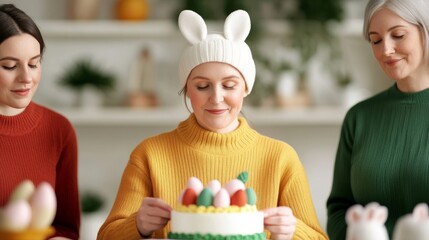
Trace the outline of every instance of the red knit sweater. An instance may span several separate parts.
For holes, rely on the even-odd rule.
[[[0,207],[5,205],[13,189],[22,181],[26,179],[32,180],[36,187],[42,181],[48,181],[55,189],[57,200],[57,212],[53,225],[56,230],[55,236],[62,236],[74,239],[79,239],[80,215],[80,209],[77,176],[77,142],[76,135],[72,126],[66,118],[33,102],[22,113],[15,116],[0,116]]]

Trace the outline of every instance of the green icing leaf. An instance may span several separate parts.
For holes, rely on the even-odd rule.
[[[248,172],[246,171],[242,172],[241,172],[237,178],[238,179],[244,183],[245,184],[248,180]]]
[[[212,205],[213,201],[213,195],[212,191],[208,188],[204,188],[198,197],[196,202],[197,206],[205,206],[207,207]]]
[[[250,187],[249,187],[245,190],[247,197],[247,204],[250,205],[255,205],[256,203],[256,194],[254,190]]]
[[[209,240],[266,240],[266,236],[265,232],[253,234],[251,235],[229,235],[225,236],[225,235],[204,234],[193,234],[177,233],[169,232],[168,234],[168,238],[171,239],[188,239]]]

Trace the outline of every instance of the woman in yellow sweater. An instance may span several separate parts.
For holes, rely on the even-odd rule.
[[[188,119],[180,123],[175,130],[143,140],[134,150],[124,171],[116,200],[108,217],[99,232],[98,239],[116,239],[166,238],[169,231],[170,211],[177,206],[179,194],[189,177],[194,176],[205,182],[216,179],[223,183],[235,177],[244,170],[251,176],[248,183],[254,190],[258,197],[257,207],[265,212],[264,223],[270,239],[296,239],[305,240],[328,239],[319,224],[313,204],[305,171],[294,149],[286,143],[261,135],[249,126],[245,118],[239,116],[245,97],[251,92],[255,78],[255,66],[250,49],[244,41],[250,32],[250,18],[245,11],[239,10],[230,14],[224,23],[224,34],[207,34],[207,28],[203,19],[194,12],[186,10],[179,15],[179,26],[183,35],[191,44],[182,55],[179,67],[185,101],[189,98],[193,110]]]

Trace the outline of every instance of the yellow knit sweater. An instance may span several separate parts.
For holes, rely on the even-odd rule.
[[[329,239],[319,225],[313,204],[305,171],[294,149],[286,143],[261,135],[250,127],[244,118],[239,117],[240,125],[235,131],[225,134],[208,131],[199,126],[193,113],[188,119],[180,123],[175,130],[143,140],[134,150],[124,171],[116,200],[107,219],[100,229],[98,236],[98,240],[107,239],[123,240],[141,239],[136,226],[136,214],[141,205],[142,201],[145,197],[155,197],[163,200],[175,208],[178,203],[178,198],[188,179],[193,176],[199,178],[205,186],[210,180],[217,179],[223,184],[236,177],[243,171],[248,171],[249,179],[246,185],[252,187],[257,195],[257,208],[262,209],[279,206],[287,206],[291,208],[298,221],[294,239],[305,240]],[[152,237],[157,238],[166,238],[170,227],[169,223],[165,228],[155,232]]]

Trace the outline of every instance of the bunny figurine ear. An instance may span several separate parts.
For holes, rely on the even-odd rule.
[[[416,205],[413,211],[413,217],[417,220],[428,219],[429,217],[429,212],[428,205],[425,203],[421,203]]]
[[[179,16],[178,23],[180,30],[184,36],[191,44],[195,44],[199,42],[200,42],[207,37],[207,27],[202,17],[196,13],[190,10],[185,10],[181,12]]]
[[[371,202],[365,207],[366,211],[366,216],[367,220],[371,220],[376,221],[380,223],[384,224],[387,219],[388,215],[388,209],[384,206],[382,206],[375,202]]]
[[[364,209],[362,205],[356,204],[349,208],[346,213],[346,222],[349,224],[360,222],[363,217],[362,214],[363,216]]]
[[[224,32],[225,38],[234,41],[242,41],[244,42],[250,32],[251,26],[250,18],[249,14],[245,11],[241,10],[237,10],[229,14],[229,15],[226,19],[224,25]]]
[[[375,202],[367,204],[364,208],[360,205],[355,205],[351,207],[347,210],[346,217],[346,221],[348,225],[346,233],[346,240],[389,240],[387,230],[384,224],[387,218],[388,211],[386,207],[382,206]]]

